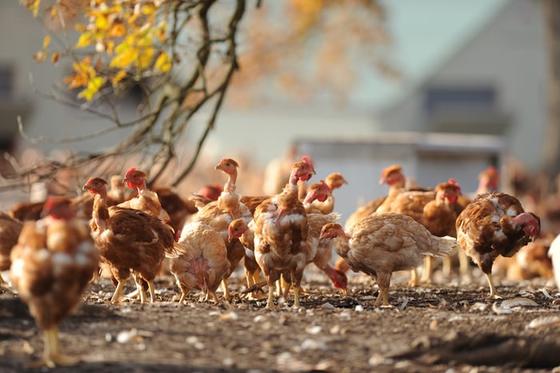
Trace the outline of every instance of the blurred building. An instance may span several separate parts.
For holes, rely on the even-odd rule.
[[[495,135],[504,137],[508,153],[531,167],[542,167],[543,155],[542,150],[547,122],[547,51],[543,9],[539,0],[510,0],[484,25],[468,39],[457,46],[455,51],[418,84],[413,87],[400,99],[378,113],[378,121],[385,130],[436,132]]]

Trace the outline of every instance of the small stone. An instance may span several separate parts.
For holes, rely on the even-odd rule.
[[[226,321],[230,320],[234,321],[239,319],[239,318],[238,314],[232,311],[224,314],[222,314],[220,316],[220,320],[222,320]]]
[[[333,325],[329,331],[330,334],[339,334],[341,330],[340,326],[338,325],[334,325],[334,327]]]
[[[305,339],[301,345],[301,349],[304,350],[326,350],[327,348],[326,344],[324,342],[311,339]]]
[[[130,329],[132,330],[122,331],[117,335],[116,339],[118,343],[122,344],[127,343],[137,336],[138,334],[137,330],[135,329]]]
[[[385,357],[381,355],[376,353],[377,354],[372,355],[368,361],[368,364],[371,366],[376,366],[384,364],[386,359],[385,358]]]
[[[437,320],[433,319],[430,323],[429,328],[430,330],[434,331],[438,329],[438,324]]]
[[[355,311],[358,312],[362,312],[364,311],[364,307],[363,306],[358,304],[357,306],[356,304]]]
[[[309,334],[315,335],[320,333],[322,330],[321,326],[315,325],[306,328],[306,332]]]

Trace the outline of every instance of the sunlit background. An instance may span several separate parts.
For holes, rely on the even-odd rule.
[[[341,98],[324,97],[319,89],[310,96],[291,94],[271,83],[259,98],[239,99],[245,86],[234,86],[209,138],[196,171],[183,186],[186,192],[209,180],[221,180],[209,166],[224,155],[239,157],[242,165],[240,181],[248,193],[262,193],[263,169],[272,159],[285,157],[292,145],[300,152],[311,154],[317,163],[318,177],[323,177],[331,171],[342,171],[350,184],[338,192],[337,209],[346,217],[361,202],[386,192],[377,182],[380,170],[390,163],[402,163],[408,177],[421,185],[431,186],[449,177],[457,177],[466,193],[475,192],[478,173],[487,166],[522,165],[530,170],[539,170],[545,166],[545,135],[548,124],[547,78],[548,74],[545,23],[541,0],[480,0],[460,1],[438,0],[393,0],[382,2],[390,43],[383,50],[398,76],[388,76],[360,67]],[[42,96],[69,72],[67,65],[36,64],[32,56],[40,47],[44,28],[17,1],[2,1],[0,7],[0,132],[2,148],[25,158],[28,149],[39,149],[47,154],[69,148],[79,151],[91,151],[109,146],[122,134],[118,132],[79,142],[59,144],[48,141],[94,133],[111,123]],[[199,119],[187,132],[182,146],[188,155],[204,126]],[[19,136],[16,119],[20,114],[25,131],[36,143]],[[132,99],[122,102],[124,109],[134,113],[136,102]],[[250,183],[243,184],[243,172],[251,173]],[[187,155],[178,154],[180,163],[187,161]],[[204,180],[204,173],[213,174]]]

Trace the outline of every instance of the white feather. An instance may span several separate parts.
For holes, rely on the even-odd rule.
[[[552,242],[548,253],[550,257],[552,260],[554,275],[555,279],[558,289],[560,289],[560,235],[558,235]]]
[[[12,279],[15,279],[21,277],[23,273],[24,269],[24,263],[23,259],[19,258],[14,261],[11,266],[11,270],[10,275]]]

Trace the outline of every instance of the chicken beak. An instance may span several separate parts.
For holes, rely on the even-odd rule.
[[[217,170],[221,170],[222,168],[222,167],[221,163],[218,163],[215,167],[214,169]]]

